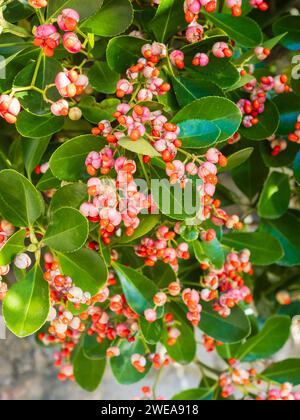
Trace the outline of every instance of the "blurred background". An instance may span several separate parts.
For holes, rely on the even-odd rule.
[[[152,386],[157,378],[157,372],[152,373],[143,381],[132,386],[125,386],[117,384],[110,371],[109,367],[107,367],[104,379],[99,389],[94,393],[89,393],[81,390],[74,382],[59,382],[56,377],[57,372],[53,365],[53,350],[38,346],[34,338],[30,338],[22,340],[15,337],[7,332],[7,340],[0,340],[0,400],[128,400],[142,395],[140,390],[143,385]],[[157,395],[169,399],[175,394],[185,389],[198,387],[201,377],[201,373],[196,365],[184,367],[177,365],[171,365],[163,370],[157,389]],[[300,356],[300,321],[294,322],[293,337],[280,353],[276,356],[276,360],[281,360],[285,358]],[[219,361],[214,354],[208,354],[200,349],[199,354],[199,359],[208,365],[223,368]]]

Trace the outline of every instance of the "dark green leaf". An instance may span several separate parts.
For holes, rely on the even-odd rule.
[[[20,229],[20,230],[10,237],[4,245],[0,250],[0,266],[4,266],[10,264],[13,260],[15,256],[21,253],[25,250],[25,244],[26,230],[24,229]]]
[[[74,374],[76,382],[85,390],[91,392],[96,390],[100,384],[105,371],[106,363],[106,359],[98,360],[93,360],[86,357],[83,351],[83,348],[81,348],[76,355],[74,362]]]
[[[77,210],[70,207],[63,207],[59,209],[52,215],[52,219],[44,236],[43,241],[46,245],[54,250],[65,253],[72,253],[82,248],[88,238],[89,228],[87,219]]]
[[[266,182],[263,189],[258,205],[258,212],[261,217],[269,219],[275,219],[281,217],[287,210],[289,206],[291,195],[289,180],[289,176],[281,173],[276,172],[272,172]]]
[[[277,262],[281,259],[283,255],[283,251],[281,246],[277,239],[269,234],[262,232],[255,232],[251,233],[231,233],[224,235],[222,243],[237,251],[240,251],[244,249],[248,249],[251,253],[251,262],[256,265],[261,265],[263,266],[272,264]]]

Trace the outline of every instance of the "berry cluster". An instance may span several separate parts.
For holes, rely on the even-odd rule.
[[[295,132],[289,134],[288,139],[292,142],[300,144],[300,113],[297,118],[297,121],[295,125]]]
[[[229,370],[220,376],[219,383],[222,389],[222,397],[226,399],[234,395],[241,395],[244,400],[255,400],[260,401],[264,400],[271,401],[300,400],[300,393],[294,390],[293,385],[286,383],[279,386],[270,386],[270,384],[260,379],[257,370],[250,365],[247,366],[234,359],[230,359],[228,362],[230,366]]]
[[[237,104],[239,107],[244,117],[243,120],[243,124],[245,128],[250,128],[255,125],[259,124],[259,115],[263,113],[265,109],[265,103],[267,99],[267,93],[273,91],[278,94],[290,91],[290,87],[287,85],[288,79],[286,75],[281,75],[275,77],[267,76],[261,77],[259,86],[255,79],[244,86],[244,90],[250,93],[250,99],[243,99],[239,100]]]
[[[108,245],[115,234],[121,235],[122,232],[120,228],[123,221],[126,231],[126,235],[131,237],[140,223],[138,215],[145,209],[150,209],[152,205],[151,196],[147,197],[139,191],[133,177],[136,170],[136,166],[135,162],[124,157],[114,158],[114,151],[107,146],[99,152],[91,152],[86,159],[87,172],[93,177],[88,182],[88,194],[91,198],[91,201],[83,203],[80,208],[81,213],[87,217],[94,223],[100,223],[100,234],[104,243]],[[99,168],[101,168],[101,174],[107,174],[113,167],[118,175],[115,181],[111,180],[101,179],[95,177]]]
[[[15,124],[17,120],[17,116],[18,116],[21,110],[21,105],[18,99],[14,97],[11,95],[6,95],[4,94],[0,96],[0,116],[6,120],[9,124]]]
[[[62,44],[67,51],[73,54],[80,52],[82,48],[82,44],[79,38],[75,32],[78,23],[80,19],[78,12],[72,9],[64,9],[57,19],[57,23],[59,27],[64,33],[62,37]],[[44,53],[47,57],[53,57],[54,51],[60,44],[61,40],[61,36],[56,27],[52,24],[44,24],[35,28],[34,33],[35,38],[34,41],[34,45],[43,49]],[[46,6],[47,2],[34,1],[37,6],[32,5],[33,7],[40,8]],[[40,5],[46,3],[45,6]]]
[[[218,300],[213,305],[214,310],[220,314],[224,318],[230,316],[232,308],[233,308],[241,302],[251,303],[253,299],[249,288],[245,284],[242,274],[253,275],[253,270],[250,261],[250,253],[247,249],[238,254],[232,252],[227,255],[226,262],[224,266],[221,270],[211,269],[203,264],[203,269],[208,269],[207,274],[202,278],[201,283],[204,288],[201,292],[201,299],[207,302]]]

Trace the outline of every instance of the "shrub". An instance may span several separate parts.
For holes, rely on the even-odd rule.
[[[300,16],[291,6],[298,2],[227,0],[138,0],[91,0],[84,2],[73,0],[11,0],[2,5],[1,70],[7,74],[1,80],[0,211],[1,215],[0,290],[5,323],[14,334],[21,338],[36,334],[39,345],[55,347],[55,364],[60,380],[74,380],[86,390],[94,391],[99,385],[108,362],[118,383],[126,385],[142,381],[151,370],[171,369],[174,362],[184,365],[195,363],[202,377],[199,388],[184,391],[173,399],[300,399],[294,387],[300,384],[300,360],[290,359],[275,363],[272,358],[286,343],[292,332],[299,335],[300,296],[299,287],[300,241],[299,203],[300,161],[300,87],[299,82]],[[224,363],[224,370],[208,366],[197,356],[199,346],[217,353]],[[156,398],[149,387],[142,387],[143,398]]]

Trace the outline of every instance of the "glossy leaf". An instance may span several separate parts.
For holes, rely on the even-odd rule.
[[[120,78],[119,74],[110,69],[106,62],[102,62],[96,61],[93,65],[89,71],[88,75],[90,83],[94,89],[98,92],[109,94],[115,93],[116,89],[117,83]]]
[[[133,311],[140,315],[144,315],[145,310],[150,308],[153,309],[154,307],[153,299],[154,295],[158,292],[158,289],[154,283],[146,277],[133,268],[127,267],[117,263],[113,263],[114,270],[115,270],[120,281],[124,294],[129,305]],[[158,311],[158,317],[162,316],[163,309],[159,307]]]
[[[100,384],[105,371],[106,363],[106,359],[100,360],[93,360],[86,357],[81,347],[74,360],[74,374],[76,382],[85,390],[91,392],[96,390]]]
[[[153,20],[150,25],[156,37],[157,41],[164,43],[173,35],[181,31],[186,25],[184,14],[181,13],[182,7],[182,0],[161,0],[158,7],[157,12]]]
[[[76,10],[80,15],[82,19],[84,19],[92,15],[101,8],[102,4],[103,4],[103,0],[89,0],[88,7],[86,3],[82,2],[82,0],[51,0],[48,6],[47,10],[47,14],[48,18],[54,18],[58,16],[64,9],[68,8],[72,8]]]
[[[141,317],[139,320],[139,325],[141,329],[141,332],[146,342],[153,345],[159,342],[162,334],[163,328],[163,323],[162,319],[159,319],[153,323],[149,323],[146,319]]]
[[[213,397],[214,393],[211,389],[207,388],[197,388],[193,389],[189,389],[181,392],[172,397],[172,400],[189,401],[189,400],[198,401],[209,400],[213,400]]]
[[[122,341],[119,347],[121,352],[120,356],[112,358],[110,363],[113,374],[118,383],[125,385],[130,385],[138,382],[144,378],[150,370],[151,366],[150,362],[148,360],[144,373],[139,373],[133,366],[131,362],[131,355],[136,354],[144,355],[147,351],[146,346],[140,338],[141,337],[137,337],[133,343],[130,343],[126,340],[122,340]]]
[[[193,242],[194,251],[197,259],[200,263],[204,263],[205,261],[209,260],[212,265],[217,269],[221,269],[224,265],[225,261],[225,256],[220,243],[217,238],[209,242],[201,241],[197,241]]]
[[[11,236],[0,250],[0,266],[4,266],[9,264],[13,261],[14,257],[21,253],[25,250],[25,243],[26,231],[25,229],[21,229],[15,233]]]
[[[286,343],[290,335],[291,319],[286,316],[274,316],[268,319],[263,328],[258,334],[248,340],[240,347],[236,357],[241,361],[245,360],[250,361],[269,358],[279,351]]]
[[[211,21],[219,28],[229,35],[232,39],[241,45],[250,48],[254,48],[262,42],[262,32],[258,24],[253,20],[247,17],[242,16],[236,17],[222,13],[223,14],[217,13],[210,14],[205,13],[206,17]]]
[[[278,133],[282,135],[287,135],[295,131],[295,124],[300,111],[300,102],[299,97],[292,93],[288,93],[286,94],[282,94],[277,96],[274,100],[274,102],[279,112],[280,117],[280,121],[278,129]]]
[[[202,302],[203,309],[201,317],[201,321],[199,327],[204,333],[218,341],[229,344],[238,342],[248,337],[251,331],[250,324],[248,319],[243,310],[238,307],[233,308],[231,315],[227,318],[222,318],[218,313],[214,311],[211,304],[209,303]]]
[[[191,148],[195,149],[208,147],[212,145],[217,141],[220,136],[221,132],[217,125],[210,121],[198,120],[188,120],[178,124],[180,130],[179,139],[182,140],[183,144],[185,148]]]
[[[185,107],[176,114],[172,121],[175,123],[179,123],[191,119],[207,120],[213,122],[221,131],[219,141],[224,141],[233,135],[237,130],[241,122],[241,115],[240,111],[236,105],[228,99],[220,97],[207,97],[193,102]]]
[[[113,121],[113,114],[120,102],[119,100],[114,98],[106,99],[100,103],[96,102],[95,98],[90,96],[86,96],[80,101],[79,106],[83,114],[84,118],[88,121],[93,124],[98,124],[102,120],[106,120]]]
[[[247,139],[259,141],[264,140],[271,136],[275,133],[278,128],[279,122],[279,115],[278,110],[275,104],[271,101],[267,101],[265,104],[265,109],[263,113],[258,116],[259,123],[255,125],[250,128],[246,128],[242,127],[239,132]]]
[[[291,214],[288,213],[279,219],[273,220],[264,220],[261,225],[261,229],[273,235],[280,243],[284,251],[284,256],[279,260],[279,264],[285,266],[295,266],[300,264],[300,225],[299,218]]]
[[[254,232],[252,233],[230,233],[224,236],[222,242],[229,247],[237,251],[240,251],[244,249],[248,249],[251,253],[251,262],[256,265],[261,265],[263,266],[272,264],[277,262],[281,259],[283,255],[283,251],[281,246],[277,239],[269,234],[262,232]]]
[[[266,218],[273,219],[280,218],[287,210],[290,202],[291,194],[289,179],[288,175],[276,172],[272,172],[266,182],[259,200],[258,207],[258,212],[261,217]]]
[[[118,145],[125,149],[141,155],[146,155],[152,157],[160,157],[161,155],[160,153],[156,151],[152,145],[146,140],[143,138],[138,139],[137,141],[133,141],[129,138],[123,138],[118,141]]]
[[[92,296],[96,295],[106,284],[108,273],[106,266],[102,258],[95,252],[87,248],[83,248],[75,252],[65,254],[60,252],[58,254],[59,262],[63,273],[71,277],[75,285],[83,290],[83,291],[91,293]]]
[[[91,336],[90,335],[86,333],[84,337],[83,344],[83,352],[86,357],[93,360],[101,360],[106,358],[106,351],[111,345],[111,341],[107,340],[109,339],[104,339],[103,343],[98,343],[96,339],[96,334],[95,334]]]
[[[37,263],[34,268],[20,281],[11,287],[3,303],[3,315],[7,326],[17,337],[26,337],[32,335],[44,325],[48,317],[50,309],[50,303],[49,288],[43,277],[43,272]]]
[[[70,253],[78,250],[83,247],[87,239],[89,231],[88,221],[79,211],[70,207],[62,207],[56,211],[53,215],[43,240],[44,243],[53,250],[65,253]]]
[[[22,141],[22,146],[23,150],[25,167],[28,174],[30,176],[34,170],[41,162],[41,160],[48,147],[51,137],[47,136],[42,138],[32,138],[34,139],[24,138]]]
[[[261,190],[266,179],[268,175],[269,171],[266,167],[261,157],[260,150],[256,148],[251,155],[249,159],[245,161],[242,165],[232,170],[232,176],[235,183],[238,187],[248,198],[252,200]]]
[[[54,176],[61,180],[70,181],[76,181],[80,179],[86,171],[85,161],[88,154],[95,150],[100,150],[99,140],[95,137],[91,135],[84,135],[82,136],[76,137],[66,142],[55,151],[52,156],[49,163]],[[104,140],[103,145],[104,147]]]
[[[91,32],[96,35],[104,37],[110,37],[115,36],[124,32],[131,24],[133,20],[133,9],[130,0],[118,0],[117,4],[114,0],[104,0],[103,6],[99,11],[84,22],[82,26],[83,30],[87,30]]]
[[[172,84],[175,92],[176,98],[180,106],[183,107],[198,99],[205,97],[212,96],[223,96],[223,91],[219,86],[212,82],[208,81],[204,81],[200,79],[188,79],[190,78],[175,76],[177,77],[172,77]]]
[[[300,384],[300,359],[289,359],[273,364],[262,373],[263,377],[281,384],[288,383],[295,385],[295,386]]]
[[[40,194],[36,189],[24,176],[13,170],[4,170],[0,172],[0,207],[2,216],[18,227],[27,227],[32,226],[37,219],[41,216],[44,211],[44,203]]]
[[[135,37],[126,35],[113,38],[109,42],[107,48],[106,54],[107,58],[107,62],[110,68],[114,71],[120,73],[124,73],[127,69],[136,64],[141,55],[141,50],[146,41]]]
[[[83,202],[83,201],[87,199],[87,188],[85,184],[77,183],[73,183],[64,186],[57,191],[54,195],[51,201],[50,206],[50,212],[54,212],[63,207],[70,207],[78,209]]]
[[[254,150],[254,148],[253,147],[249,147],[238,151],[234,153],[228,157],[228,162],[227,166],[223,169],[219,170],[219,172],[231,171],[236,168],[240,167],[242,165],[249,159],[252,154]]]
[[[149,215],[141,216],[141,220],[140,224],[135,231],[133,235],[129,237],[125,235],[124,235],[120,238],[116,239],[117,244],[125,244],[130,243],[141,237],[145,236],[148,233],[152,231],[155,227],[159,223],[160,219],[159,215],[153,215]]]
[[[172,359],[181,364],[189,364],[194,360],[196,352],[196,343],[194,334],[194,330],[191,325],[187,319],[186,314],[182,307],[174,303],[173,303],[167,307],[166,311],[173,314],[174,318],[177,322],[176,327],[181,333],[174,345],[168,345],[168,334],[165,328],[164,332],[162,342],[166,348],[169,355]]]
[[[276,21],[273,26],[273,32],[275,36],[280,34],[287,33],[287,34],[280,43],[290,50],[295,51],[299,51],[300,45],[300,16],[293,16],[285,16]]]
[[[64,124],[64,117],[57,117],[53,115],[41,116],[36,115],[23,111],[19,116],[17,120],[16,127],[19,133],[24,137],[35,138],[39,138],[49,136],[56,133],[61,130]]]

